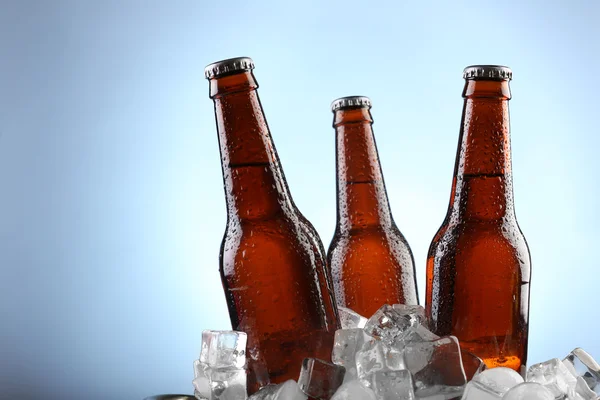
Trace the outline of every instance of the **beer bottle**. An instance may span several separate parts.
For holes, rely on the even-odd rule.
[[[350,308],[368,318],[384,304],[418,304],[414,259],[408,243],[397,227],[392,217],[372,128],[371,103],[368,97],[354,96],[337,99],[331,104],[334,115],[333,126],[336,132],[337,174],[337,221],[335,233],[328,251],[328,259],[332,272],[335,295],[338,305]]]
[[[248,390],[251,394],[264,385],[298,378],[303,359],[310,356],[329,361],[333,342],[333,337],[339,323],[323,246],[314,228],[297,209],[291,197],[257,92],[258,84],[252,72],[254,66],[251,58],[236,58],[213,63],[206,67],[205,74],[210,84],[210,96],[214,102],[227,208],[227,223],[220,253],[220,271],[233,330],[247,332]]]
[[[454,335],[459,338],[462,347],[483,359],[488,367],[508,367],[523,374],[527,356],[529,294],[531,266],[528,246],[516,220],[513,201],[508,101],[511,97],[509,85],[513,73],[508,67],[481,65],[466,67],[463,75],[466,80],[463,94],[464,106],[450,202],[446,218],[430,245],[427,262],[426,310],[430,318],[433,332],[439,335]]]

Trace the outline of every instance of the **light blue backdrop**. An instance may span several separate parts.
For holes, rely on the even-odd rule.
[[[511,114],[515,195],[518,218],[530,246],[533,262],[530,338],[530,363],[563,356],[578,345],[600,358],[598,295],[598,276],[600,135],[598,131],[600,7],[598,1],[480,2],[380,2],[328,1],[281,2],[201,1],[2,1],[0,5],[0,398],[137,400],[149,394],[191,392],[192,360],[198,356],[202,329],[230,327],[218,272],[218,250],[226,219],[214,115],[202,69],[212,61],[241,55],[254,57],[262,101],[294,199],[328,246],[335,226],[335,161],[330,101],[339,96],[360,94],[372,97],[376,134],[393,213],[414,251],[423,300],[426,251],[445,214],[449,198],[462,104],[462,68],[469,64],[498,63],[513,67]]]

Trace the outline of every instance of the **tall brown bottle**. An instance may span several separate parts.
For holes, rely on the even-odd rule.
[[[513,201],[508,101],[511,97],[509,85],[513,73],[506,66],[468,66],[463,73],[466,80],[463,96],[465,100],[450,203],[446,218],[430,245],[427,263],[426,309],[431,321],[433,331],[440,335],[454,335],[458,337],[463,348],[482,358],[489,367],[504,366],[523,373],[527,358],[529,287],[531,268],[528,246],[516,220]]]
[[[214,101],[228,215],[226,230],[220,251],[220,271],[233,329],[248,333],[248,390],[251,394],[264,385],[298,378],[303,358],[314,357],[329,360],[334,334],[339,324],[329,276],[326,268],[324,248],[315,230],[294,205],[267,125],[257,91],[258,85],[251,70],[255,67],[250,58],[237,58],[217,62],[206,67],[205,74],[210,83],[210,96]]]
[[[397,227],[392,217],[372,128],[373,121],[370,111],[371,103],[368,97],[354,96],[337,99],[331,104],[334,115],[333,126],[336,132],[337,170],[337,224],[335,233],[328,252],[328,259],[332,272],[337,305],[350,308],[368,318],[384,304],[418,304],[415,269],[413,255],[406,240]]]

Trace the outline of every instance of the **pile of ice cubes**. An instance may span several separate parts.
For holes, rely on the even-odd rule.
[[[555,359],[531,366],[527,373],[527,382],[515,371],[503,367],[487,369],[481,359],[461,349],[455,336],[440,337],[429,331],[427,319],[422,306],[383,305],[369,320],[346,308],[339,307],[342,329],[336,331],[331,363],[323,360],[308,358],[304,360],[298,381],[290,380],[278,385],[268,385],[249,397],[248,400],[304,400],[308,398],[324,400],[448,400],[452,399],[475,400],[600,400],[600,365],[582,349],[576,349],[563,360]],[[247,400],[245,361],[246,333],[231,331],[203,331],[201,358],[194,362],[194,379],[195,397],[204,400]]]

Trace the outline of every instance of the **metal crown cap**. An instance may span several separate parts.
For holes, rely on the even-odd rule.
[[[496,65],[473,65],[465,68],[463,72],[463,78],[469,80],[485,79],[498,80],[512,80],[512,71],[509,67]]]
[[[205,67],[205,77],[208,79],[216,78],[218,76],[239,71],[246,71],[254,69],[254,63],[252,59],[248,57],[237,57],[216,62],[210,64]]]
[[[371,108],[372,104],[371,100],[365,96],[347,96],[349,97],[344,97],[334,100],[331,104],[331,108],[332,112],[342,109],[352,107],[366,107]]]

